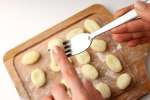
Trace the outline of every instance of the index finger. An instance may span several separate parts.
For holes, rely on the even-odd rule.
[[[67,57],[66,57],[63,49],[58,47],[54,47],[52,50],[53,57],[55,57],[55,59],[58,65],[60,66],[62,74],[65,80],[73,93],[74,94],[81,93],[81,92],[83,89],[83,85],[76,72],[72,64],[68,61]]]

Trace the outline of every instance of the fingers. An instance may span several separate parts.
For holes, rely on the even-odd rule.
[[[122,25],[118,27],[111,30],[112,34],[122,33],[135,32],[147,31],[150,30],[150,16],[149,18],[150,14],[150,4],[146,4],[142,2],[136,2],[138,3],[134,3],[136,4],[134,5],[136,9],[139,14],[143,19],[134,20],[125,24]],[[122,15],[132,9],[133,9],[133,5],[122,9],[117,12],[116,12],[114,16],[117,17],[121,16]],[[149,20],[149,22],[147,21],[145,20]]]
[[[53,55],[55,58],[58,64],[61,68],[61,73],[62,71],[63,76],[66,81],[68,85],[71,90],[72,94],[76,94],[76,95],[80,94],[83,90],[83,86],[82,83],[79,78],[74,68],[71,63],[68,62],[70,61],[68,61],[66,56],[65,55],[64,50],[58,47],[54,47],[54,49],[52,51]]]
[[[43,100],[54,100],[52,96],[46,96],[41,99]]]
[[[53,84],[51,91],[53,96],[55,100],[69,100],[69,97],[66,91],[65,86],[61,85],[63,84],[58,84],[57,83]]]
[[[124,33],[131,32],[137,32],[141,31],[150,30],[148,28],[150,27],[148,23],[148,26],[144,21],[139,19],[140,20],[135,20],[128,23],[126,23],[122,25],[111,30],[112,34]]]
[[[137,1],[134,5],[134,7],[139,15],[140,15],[141,18],[145,20],[150,22],[150,4],[145,3],[141,1]]]
[[[150,32],[138,32],[136,33],[124,33],[120,34],[122,33],[118,34],[112,34],[113,39],[117,41],[118,42],[124,42],[132,40],[141,38],[145,37],[150,36]]]
[[[137,33],[128,33],[116,34],[112,34],[113,39],[118,42],[127,42],[127,45],[130,47],[137,46],[135,45],[142,44],[148,42],[150,42],[150,32],[139,32]]]
[[[134,8],[134,6],[132,5],[127,7],[126,7],[119,10],[114,14],[114,18],[120,17],[122,15],[126,13],[130,10]]]
[[[150,37],[142,37],[144,38],[135,39],[130,41],[129,40],[127,44],[129,47],[133,47],[138,45],[139,44],[143,44],[149,42],[150,42]]]
[[[83,84],[85,88],[88,92],[88,93],[92,95],[92,97],[95,97],[90,99],[98,100],[102,100],[102,97],[100,93],[98,92],[90,81],[85,80],[84,79]]]

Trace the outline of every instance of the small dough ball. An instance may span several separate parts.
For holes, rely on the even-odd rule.
[[[81,72],[84,78],[92,80],[96,79],[98,76],[98,72],[94,66],[89,64],[85,64],[87,65],[83,65],[81,68]]]
[[[69,57],[68,56],[68,61],[71,63],[73,63],[72,59]]]
[[[76,60],[77,58],[78,63],[82,65],[85,64],[89,63],[90,61],[90,56],[88,52],[86,51],[83,52],[79,54],[75,55]]]
[[[125,89],[130,85],[131,81],[131,76],[129,75],[130,74],[125,73],[121,74],[117,79],[117,82],[116,83],[117,87],[122,90]]]
[[[104,83],[101,82],[97,84],[96,83],[95,87],[101,94],[104,99],[111,97],[111,91],[108,85]]]
[[[90,32],[94,32],[100,28],[100,27],[96,21],[90,19],[86,19],[84,23],[84,27],[86,31]]]
[[[22,64],[27,65],[33,64],[37,62],[38,61],[40,57],[40,53],[37,51],[30,51],[26,53],[25,53],[23,57],[22,58]]]
[[[59,72],[60,70],[60,68],[56,62],[51,62],[50,67],[51,71],[55,72]]]
[[[38,88],[42,86],[46,83],[46,79],[45,74],[42,70],[37,68],[38,69],[33,70],[31,73],[31,80],[34,86]]]
[[[51,71],[55,72],[59,72],[60,70],[60,68],[56,62],[53,56],[51,54],[50,57],[51,55],[51,60],[50,67]]]
[[[99,52],[104,52],[106,49],[107,45],[106,41],[102,40],[94,39],[92,42],[91,46],[90,46],[94,51]]]
[[[85,31],[81,28],[77,28],[75,29],[74,29],[68,32],[67,36],[66,37],[67,40],[69,40],[75,36],[84,32]]]
[[[55,72],[59,72],[60,70],[60,68],[56,62],[53,56],[51,54],[51,60],[50,67],[51,71]],[[72,63],[72,62],[71,58],[68,58],[69,62]]]
[[[51,40],[48,42],[48,50],[52,49],[54,46],[58,46],[63,48],[63,40],[59,38],[55,38]]]
[[[122,66],[119,59],[115,56],[111,54],[107,54],[106,57],[106,63],[109,68],[114,72],[120,72],[122,70]]]

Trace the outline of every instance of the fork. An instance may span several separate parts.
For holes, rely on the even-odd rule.
[[[65,51],[67,57],[71,57],[70,56],[78,54],[84,51],[89,47],[92,42],[93,39],[97,36],[114,28],[121,25],[134,19],[139,18],[138,14],[135,9],[133,9],[130,11],[118,18],[108,24],[104,26],[98,30],[94,32],[93,32],[90,34],[86,33],[82,33],[74,37],[69,40],[64,41],[63,43]],[[144,2],[149,3],[150,3],[150,0],[144,0]]]

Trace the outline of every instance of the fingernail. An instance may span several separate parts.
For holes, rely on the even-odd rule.
[[[134,7],[139,10],[143,10],[142,11],[146,9],[146,7],[145,3],[141,1],[137,1],[136,3],[135,1]]]

